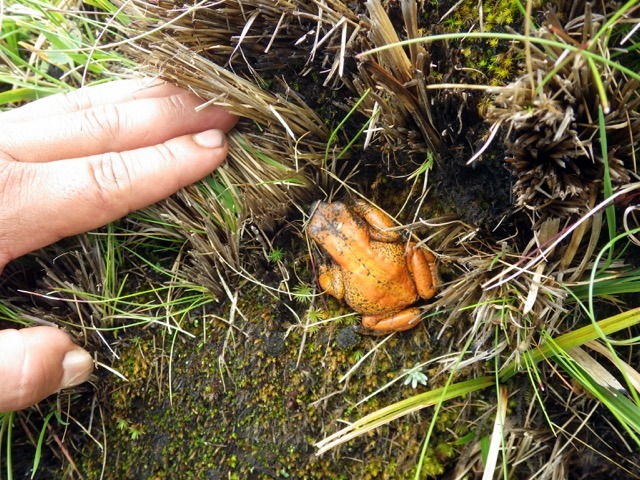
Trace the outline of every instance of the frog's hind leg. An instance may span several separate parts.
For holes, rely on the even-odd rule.
[[[418,307],[413,307],[392,315],[364,315],[362,318],[362,329],[360,333],[371,335],[383,335],[398,331],[404,331],[415,327],[420,321],[421,311]]]
[[[412,242],[407,249],[407,267],[414,281],[419,296],[424,299],[430,299],[436,294],[438,281],[435,256],[430,251],[415,246]]]
[[[370,238],[377,241],[390,243],[398,241],[402,238],[398,232],[389,230],[397,226],[390,216],[382,210],[361,199],[356,199],[350,208],[361,217],[368,225]]]

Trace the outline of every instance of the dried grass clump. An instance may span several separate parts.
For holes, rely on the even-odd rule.
[[[381,3],[369,0],[364,9],[354,11],[345,3],[337,0],[318,2],[295,1],[274,3],[264,0],[229,0],[191,5],[162,0],[157,5],[142,1],[124,4],[124,10],[135,20],[131,34],[137,40],[126,47],[129,54],[140,61],[145,70],[193,91],[207,103],[223,105],[244,119],[230,137],[230,150],[227,163],[202,184],[186,189],[153,211],[163,219],[185,231],[195,263],[189,278],[214,288],[219,282],[215,270],[242,270],[240,245],[261,230],[268,231],[294,207],[301,207],[350,175],[343,167],[348,153],[335,162],[332,148],[341,149],[350,140],[335,137],[327,128],[327,121],[317,112],[329,109],[346,114],[351,105],[332,102],[329,88],[321,92],[309,91],[304,86],[319,84],[304,76],[324,75],[323,86],[348,89],[342,99],[352,95],[364,97],[357,110],[371,120],[369,133],[380,129],[384,138],[383,149],[389,153],[414,153],[423,162],[426,150],[438,151],[440,138],[431,122],[430,99],[423,87],[430,63],[426,50],[416,44],[409,48],[409,58],[401,46],[381,53],[356,65],[351,54],[376,46],[383,46],[399,39]],[[417,2],[402,1],[402,11],[409,39],[418,37]]]
[[[607,141],[607,163],[613,187],[624,185],[638,173],[634,155],[640,141],[640,116],[637,111],[640,100],[637,81],[630,81],[621,71],[582,53],[584,48],[608,60],[610,53],[606,35],[600,35],[599,30],[608,17],[591,11],[591,4],[585,3],[583,13],[570,18],[563,27],[555,13],[548,13],[546,26],[532,33],[532,37],[560,42],[563,46],[543,45],[532,42],[526,45],[524,75],[505,87],[494,89],[495,99],[487,114],[487,119],[508,129],[509,133],[506,145],[508,166],[515,178],[514,192],[516,204],[534,212],[534,217],[542,221],[550,216],[563,218],[575,214],[584,214],[593,204],[593,200],[603,188],[604,168],[603,154],[599,134],[599,108],[603,107]]]
[[[566,261],[564,255],[554,255],[555,249],[549,250],[545,256],[540,255],[540,246],[549,244],[558,237],[560,222],[556,220],[545,223],[536,239],[521,247],[512,239],[506,238],[497,242],[485,238],[478,229],[450,217],[428,220],[428,225],[438,229],[438,239],[429,243],[439,255],[440,261],[455,271],[454,278],[444,285],[435,302],[428,305],[428,311],[439,310],[449,313],[443,315],[443,323],[437,336],[445,338],[453,331],[459,330],[459,335],[454,336],[456,348],[462,348],[468,340],[472,339],[470,363],[482,362],[500,355],[505,355],[505,364],[513,360],[518,360],[522,349],[514,347],[532,344],[538,337],[541,328],[554,334],[564,331],[567,327],[565,323],[571,307],[563,305],[568,295],[562,283],[580,277],[584,271],[585,265],[571,269],[560,267]],[[498,341],[495,337],[496,326],[503,330]]]
[[[403,46],[395,45],[401,40],[384,8],[379,1],[367,0],[366,5],[368,16],[362,20],[368,35],[361,38],[361,44],[357,46],[363,51],[373,48],[391,46],[372,55],[368,55],[359,63],[357,72],[347,80],[353,90],[362,96],[369,88],[369,93],[361,105],[361,111],[368,117],[373,118],[369,128],[371,132],[376,131],[383,139],[380,143],[384,151],[392,157],[403,155],[415,156],[419,162],[424,161],[427,150],[435,154],[440,151],[441,137],[434,124],[432,109],[432,97],[425,88],[429,82],[431,63],[429,52],[420,43],[413,43],[408,48],[408,54]],[[418,25],[418,4],[413,1],[405,0],[400,2],[405,36],[402,40],[415,39],[421,37]]]
[[[342,2],[287,2],[223,0],[218,2],[187,5],[179,2],[161,1],[156,5],[145,2],[128,2],[122,7],[133,19],[131,37],[138,39],[126,46],[130,55],[140,61],[143,70],[191,90],[203,99],[203,104],[220,104],[243,118],[241,124],[229,136],[230,149],[227,162],[206,180],[183,191],[157,208],[147,210],[179,228],[173,232],[184,232],[194,261],[189,278],[205,284],[219,292],[219,279],[215,271],[241,270],[240,244],[262,235],[260,230],[269,230],[295,206],[300,206],[319,196],[328,183],[328,174],[320,168],[324,162],[331,133],[312,105],[318,101],[313,92],[298,87],[297,83],[309,83],[297,73],[324,65],[337,72],[340,48],[335,46],[341,30],[354,29],[354,17]]]

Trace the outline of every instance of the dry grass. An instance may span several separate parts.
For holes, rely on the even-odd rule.
[[[624,73],[608,64],[594,65],[592,59],[558,46],[530,46],[526,74],[507,86],[494,89],[495,98],[487,113],[487,119],[508,130],[507,150],[509,167],[515,177],[514,193],[516,205],[527,209],[538,223],[550,218],[580,217],[593,208],[596,197],[603,185],[603,168],[608,168],[613,188],[623,186],[638,178],[635,152],[640,136],[640,115],[637,109],[640,99],[637,92],[639,81],[627,78]],[[583,12],[568,20],[564,26],[555,14],[548,13],[546,26],[534,32],[537,38],[558,41],[575,47],[588,42],[590,51],[605,58],[609,56],[607,38],[597,33],[604,20],[587,2]],[[598,107],[604,110],[609,148],[605,166],[598,131]]]

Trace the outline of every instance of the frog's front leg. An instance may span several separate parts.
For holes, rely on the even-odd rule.
[[[364,315],[362,318],[362,327],[365,329],[361,333],[372,335],[382,335],[394,332],[407,330],[415,327],[420,320],[421,311],[418,307],[412,307],[391,315]]]
[[[371,205],[363,200],[358,199],[354,201],[351,207],[353,211],[359,215],[369,225],[369,235],[372,240],[389,243],[401,240],[400,234],[396,231],[387,230],[397,226],[389,215],[380,209]]]
[[[345,289],[344,284],[344,280],[341,269],[335,265],[331,265],[321,264],[319,268],[318,282],[323,292],[331,295],[340,300],[344,298]]]
[[[435,257],[430,251],[416,247],[414,243],[410,243],[407,249],[407,267],[413,279],[419,296],[424,299],[428,299],[433,297],[437,290],[437,283],[438,283]]]

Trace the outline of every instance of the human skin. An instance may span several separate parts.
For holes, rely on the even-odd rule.
[[[146,79],[118,81],[49,97],[0,114],[0,271],[13,259],[66,237],[91,230],[158,201],[207,175],[223,162],[228,151],[225,135],[238,121],[222,107],[210,106],[196,111],[203,102],[193,94],[172,85]],[[63,388],[74,386],[86,380],[93,369],[93,360],[86,351],[76,346],[65,333],[52,327],[37,327],[18,330],[1,330],[0,338],[0,412],[22,409]]]

